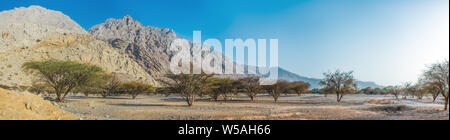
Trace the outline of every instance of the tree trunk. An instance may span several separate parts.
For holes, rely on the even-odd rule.
[[[337,93],[337,102],[340,102],[341,100],[340,95],[341,94]]]
[[[85,95],[85,99],[88,99],[89,98],[89,94],[85,94],[87,93],[83,94]]]
[[[57,101],[58,102],[62,102],[63,100],[62,95],[62,91],[60,89],[56,88],[55,89],[55,93],[57,96],[56,102]]]
[[[213,99],[214,97],[214,101],[218,101],[219,96],[215,95],[214,95]]]
[[[393,95],[395,96],[396,100],[399,100],[399,95],[397,94]]]
[[[433,103],[436,102],[438,96],[434,95],[433,96]]]
[[[57,93],[59,92],[56,93],[57,97],[56,101],[58,102],[62,102],[63,98],[62,100],[61,93]]]
[[[193,106],[194,100],[194,98],[190,98],[189,100],[188,98],[188,105],[189,107]]]
[[[447,111],[448,111],[449,97],[447,97],[449,96],[445,97],[445,105],[444,103],[445,107],[444,110]]]
[[[341,102],[345,94],[338,94],[337,96],[338,102]]]

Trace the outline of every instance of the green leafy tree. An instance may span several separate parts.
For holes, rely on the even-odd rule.
[[[226,102],[231,95],[232,97],[233,89],[233,80],[232,80],[228,78],[212,78],[208,80],[210,91],[209,89],[211,97],[216,101],[218,100],[219,96],[222,96]]]
[[[297,96],[301,96],[301,95],[306,93],[310,87],[310,84],[305,82],[292,82],[289,87],[291,89],[296,93],[299,95]]]
[[[274,102],[277,103],[279,99],[280,96],[284,93],[289,93],[289,91],[290,83],[286,81],[277,81],[277,83],[273,85],[266,85],[262,86],[263,89],[267,91],[269,95],[270,95],[274,98]]]
[[[261,86],[259,80],[261,80],[257,77],[245,77],[247,78],[243,78],[239,79],[240,83],[242,86],[242,91],[246,93],[247,95],[251,100],[251,101],[255,101],[254,100],[257,95],[261,90]]]
[[[393,95],[395,98],[395,99],[399,100],[400,95],[402,94],[403,90],[401,86],[389,86],[391,87],[387,87],[387,91],[388,93]]]
[[[352,71],[348,72],[342,72],[338,70],[332,73],[324,73],[325,79],[323,79],[320,83],[320,84],[326,87],[322,90],[325,92],[338,95],[337,96],[337,102],[341,102],[343,98],[346,94],[352,94],[356,93],[357,89],[357,85],[354,82],[353,72]]]
[[[76,93],[80,93],[84,94],[85,98],[88,99],[90,95],[98,94],[100,95],[104,95],[107,91],[105,88],[106,85],[110,77],[109,75],[105,74],[101,74],[94,79],[92,79],[85,84],[81,85],[74,89],[75,94]]]
[[[100,77],[104,73],[101,68],[93,65],[80,63],[69,61],[50,60],[41,62],[35,61],[27,62],[21,67],[27,72],[32,73],[36,73],[39,81],[45,83],[48,87],[53,89],[57,97],[57,101],[64,101],[64,99],[70,92],[76,88],[84,86],[94,80]]]
[[[316,88],[313,88],[311,91],[311,93],[316,94],[320,94],[320,92],[321,94],[320,89]]]
[[[116,95],[120,93],[120,88],[121,82],[117,76],[118,75],[114,73],[110,75],[107,75],[103,76],[102,81],[104,82],[100,82],[103,84],[101,84],[102,92],[100,92],[100,93],[104,99],[105,98],[112,95]]]
[[[206,93],[209,89],[208,84],[208,79],[212,78],[215,75],[211,74],[207,74],[204,73],[200,74],[169,74],[165,76],[165,78],[159,80],[162,85],[170,89],[167,90],[170,91],[175,94],[178,94],[187,102],[188,106],[193,106],[197,97],[201,95],[202,93]]]
[[[439,84],[433,83],[425,83],[423,86],[424,92],[432,96],[433,100],[433,102],[436,102],[437,99],[440,95],[441,94],[439,90]]]
[[[31,87],[28,90],[29,92],[34,93],[38,95],[39,95],[45,92],[50,92],[50,91],[47,85],[44,84],[46,83],[33,83]]]
[[[155,90],[151,85],[142,83],[140,82],[124,82],[126,83],[122,83],[119,88],[120,88],[121,93],[125,94],[129,94],[132,98],[132,99],[136,99],[137,97],[138,96],[142,94],[150,94],[155,92]]]

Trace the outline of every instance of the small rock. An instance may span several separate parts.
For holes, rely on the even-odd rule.
[[[25,106],[27,110],[31,110],[32,112],[33,108],[32,105],[32,101],[27,101],[29,102],[25,103]]]
[[[112,116],[108,115],[105,115],[105,118],[110,118]]]

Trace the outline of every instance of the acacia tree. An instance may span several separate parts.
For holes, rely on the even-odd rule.
[[[44,84],[46,83],[33,83],[32,86],[27,90],[32,93],[37,93],[35,94],[39,95],[44,92],[49,92],[48,86],[46,85]]]
[[[270,96],[271,95],[274,99],[274,102],[277,103],[278,101],[280,96],[284,93],[289,93],[290,88],[289,90],[290,83],[286,81],[277,81],[277,83],[273,85],[265,85],[261,87],[266,90]]]
[[[127,94],[131,95],[132,99],[136,99],[138,95],[143,94],[147,94],[154,93],[155,91],[155,89],[150,85],[139,82],[125,82],[127,83],[122,83],[119,88],[121,93]]]
[[[432,65],[424,72],[423,76],[422,80],[423,79],[425,83],[433,84],[433,85],[436,89],[445,99],[444,110],[448,110],[449,94],[449,62],[450,61],[446,60],[445,61],[441,63],[437,63]]]
[[[333,73],[324,73],[325,79],[324,79],[319,83],[324,86],[325,86],[324,91],[329,93],[336,94],[337,96],[337,102],[341,102],[343,98],[346,94],[352,94],[356,93],[357,89],[357,85],[354,82],[353,71],[347,72],[342,72],[338,70]]]
[[[387,91],[391,94],[397,99],[395,100],[399,100],[400,95],[401,95],[403,90],[401,86],[392,86],[394,87],[390,86],[392,87],[387,87]]]
[[[89,97],[89,95],[98,94],[103,95],[106,91],[104,87],[106,84],[108,79],[110,78],[109,75],[103,74],[100,75],[96,77],[98,78],[92,79],[85,84],[81,85],[74,89],[75,94],[76,93],[80,93],[84,94],[85,98],[88,99]]]
[[[255,101],[254,100],[256,96],[260,91],[261,90],[261,86],[259,80],[261,80],[257,77],[245,77],[247,78],[243,78],[239,79],[240,82],[242,86],[242,90],[246,93],[251,100],[251,101]]]
[[[305,82],[292,82],[289,87],[291,89],[300,96],[305,93],[307,92],[310,87],[310,84]]]
[[[110,75],[106,75],[102,78],[104,79],[104,84],[103,82],[102,87],[103,91],[99,94],[101,94],[103,98],[105,98],[111,95],[119,94],[119,90],[121,83],[121,82],[115,73],[114,73]]]
[[[422,84],[423,88],[423,89],[426,94],[430,94],[432,96],[433,100],[433,102],[435,102],[441,93],[439,90],[439,84],[433,83],[425,83],[423,86]]]
[[[402,88],[403,92],[402,90],[403,94],[403,99],[407,99],[409,95],[410,95],[412,90],[411,89],[412,83],[408,82],[406,84],[405,82],[403,89]]]
[[[416,97],[420,100],[422,100],[425,95],[425,93],[422,85],[421,84],[417,84],[415,85],[410,88],[411,94],[412,92],[412,97],[414,98]]]
[[[227,101],[229,96],[233,93],[233,80],[232,80],[228,78],[210,78],[212,79],[208,80],[209,86],[209,92],[212,98],[216,101],[217,101],[220,95],[223,97],[225,101]]]
[[[171,89],[168,90],[176,94],[180,94],[187,103],[189,107],[193,105],[197,96],[198,96],[202,93],[206,92],[208,89],[208,85],[207,81],[215,75],[211,74],[207,74],[204,73],[200,74],[167,74],[164,79],[159,79],[159,81],[166,87]]]
[[[60,102],[63,101],[67,94],[68,94],[73,90],[78,87],[84,86],[85,85],[90,83],[88,82],[97,78],[105,72],[99,67],[92,65],[68,61],[48,60],[49,61],[37,62],[38,61],[27,62],[22,66],[23,70],[30,73],[36,73],[39,81],[44,83],[55,92],[57,98],[56,100]]]

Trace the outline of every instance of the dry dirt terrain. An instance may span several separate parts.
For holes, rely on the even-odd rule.
[[[181,98],[174,96],[165,97],[163,96],[140,96],[137,100],[133,100],[126,96],[120,97],[113,97],[107,98],[93,97],[86,99],[80,96],[73,96],[69,98],[66,103],[60,105],[61,108],[70,112],[83,116],[96,119],[119,120],[449,120],[449,113],[443,111],[443,105],[441,101],[433,104],[429,98],[420,101],[416,100],[393,100],[393,96],[385,96],[377,95],[373,96],[365,95],[349,95],[345,97],[343,102],[339,103],[336,102],[335,96],[331,95],[327,97],[320,95],[309,94],[301,97],[290,95],[281,97],[279,103],[274,103],[271,96],[263,95],[258,96],[253,102],[244,96],[238,97],[231,101],[226,102],[222,101],[216,102],[204,99],[196,102],[193,107],[187,107],[185,102]]]
[[[23,93],[19,93],[7,90],[1,89],[0,87],[0,120],[74,120],[83,119],[83,118],[63,110],[59,108],[50,102],[45,100],[41,97],[36,95],[24,92]]]

